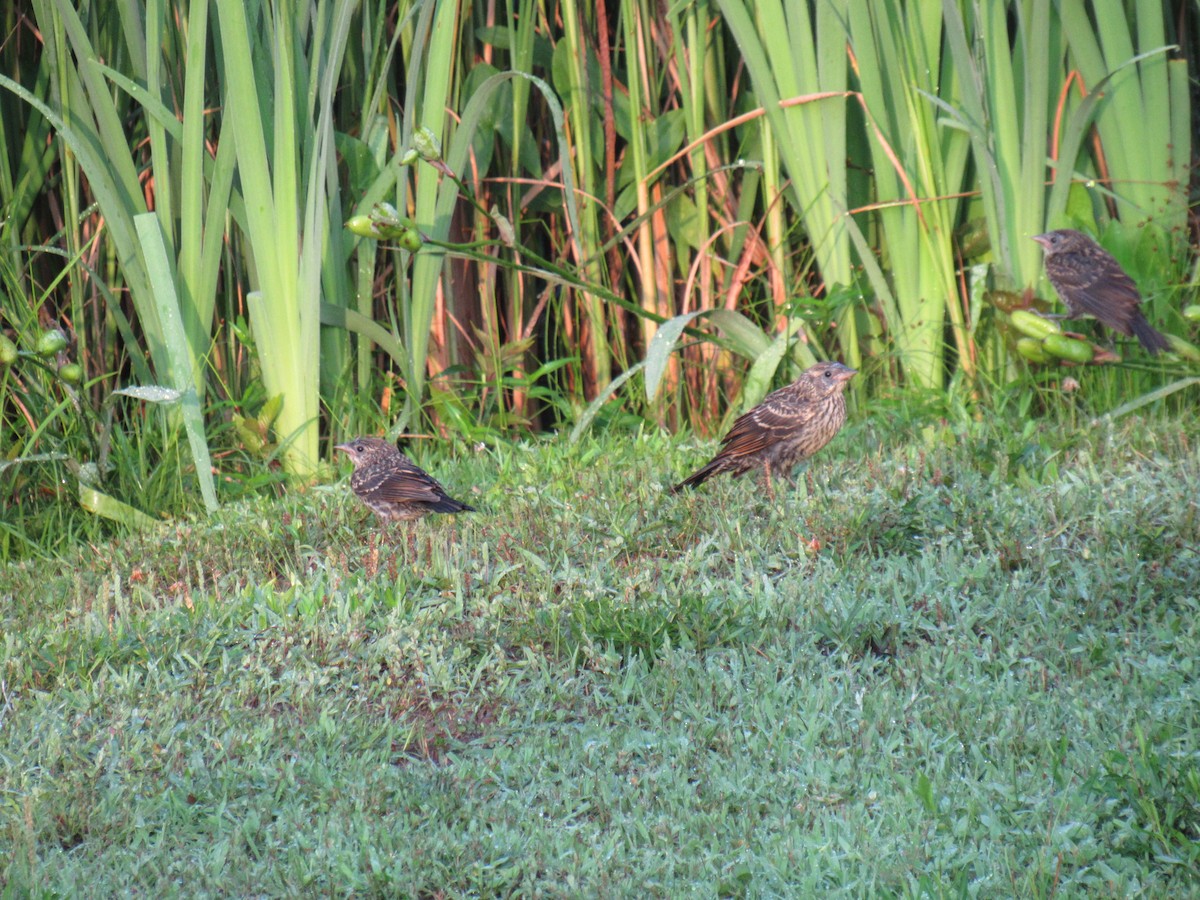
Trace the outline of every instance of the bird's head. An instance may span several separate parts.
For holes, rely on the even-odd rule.
[[[1080,232],[1069,229],[1061,229],[1034,236],[1031,238],[1043,247],[1047,255],[1067,251],[1077,251],[1085,248],[1092,243],[1090,238]]]
[[[384,453],[393,448],[384,440],[371,437],[357,437],[345,443],[336,445],[334,449],[345,452],[356,468],[379,453]]]
[[[812,367],[805,372],[805,377],[819,386],[823,392],[830,393],[844,390],[849,380],[857,374],[857,370],[850,368],[839,362],[822,362]]]

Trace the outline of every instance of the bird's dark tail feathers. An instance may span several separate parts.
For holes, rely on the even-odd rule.
[[[686,488],[692,488],[696,487],[721,470],[719,459],[714,459],[697,471],[670,489],[670,494],[676,494]]]
[[[1167,338],[1151,326],[1143,314],[1138,311],[1131,321],[1132,332],[1146,350],[1152,354],[1162,351],[1171,349],[1171,345]]]
[[[440,513],[449,513],[468,512],[477,511],[474,507],[452,498],[447,495],[444,495],[435,502],[428,505],[428,508],[432,511]]]

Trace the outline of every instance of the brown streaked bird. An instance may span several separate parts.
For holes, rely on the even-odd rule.
[[[1044,263],[1047,276],[1066,307],[1070,318],[1092,316],[1104,325],[1124,335],[1136,337],[1145,349],[1152,354],[1171,348],[1168,339],[1149,324],[1141,309],[1141,296],[1135,283],[1113,256],[1087,235],[1075,230],[1061,229],[1032,237],[1045,249]]]
[[[695,487],[714,475],[727,472],[735,477],[755,468],[764,470],[768,494],[774,498],[771,476],[773,470],[791,483],[790,472],[795,464],[811,456],[828,444],[844,424],[846,417],[844,390],[857,371],[837,362],[823,362],[809,368],[793,383],[771,393],[759,404],[738,418],[722,441],[722,448],[709,463],[671,489],[673,494],[687,487]]]
[[[421,469],[387,441],[372,437],[357,437],[334,448],[348,455],[355,467],[349,482],[354,494],[386,523],[393,520],[400,521],[414,520],[432,512],[451,513],[474,511],[473,507],[450,497],[436,480]]]

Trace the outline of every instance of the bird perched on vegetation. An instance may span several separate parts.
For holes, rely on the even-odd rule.
[[[432,512],[447,513],[474,511],[473,507],[450,497],[436,480],[421,469],[387,441],[371,437],[358,437],[335,447],[348,455],[355,467],[350,479],[351,487],[355,495],[385,522],[413,520]]]
[[[1032,237],[1045,249],[1044,263],[1048,278],[1068,310],[1069,318],[1092,316],[1106,326],[1128,336],[1135,336],[1146,350],[1153,354],[1171,347],[1167,338],[1150,325],[1140,308],[1141,296],[1134,282],[1113,256],[1088,236],[1076,230],[1061,229]]]
[[[738,418],[722,442],[722,448],[711,461],[672,489],[672,494],[686,487],[695,487],[714,475],[727,472],[736,477],[752,469],[763,468],[769,495],[775,498],[770,476],[773,470],[790,482],[790,471],[796,463],[808,458],[825,446],[843,426],[846,416],[844,389],[857,371],[836,362],[824,362],[809,368],[796,381],[770,394],[758,405]]]

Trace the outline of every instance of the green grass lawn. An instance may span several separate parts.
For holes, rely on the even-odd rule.
[[[853,423],[772,503],[750,479],[722,480],[674,498],[664,488],[709,457],[713,444],[644,434],[468,448],[419,460],[479,513],[380,532],[343,481],[94,547],[57,562],[22,562],[0,573],[0,880],[6,896],[224,895],[491,896],[1197,896],[1200,826],[1200,453],[1197,421],[1132,420],[1088,429],[1006,422],[922,430]]]

